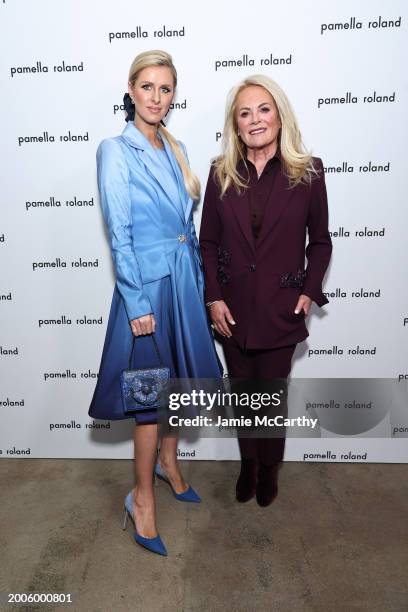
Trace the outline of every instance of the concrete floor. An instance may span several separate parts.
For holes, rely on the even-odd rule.
[[[14,606],[2,604],[4,610],[71,610],[82,612],[214,612],[218,611],[335,612],[361,611],[380,612],[408,612],[408,482],[406,465],[285,463],[280,473],[280,490],[278,498],[269,508],[260,509],[254,500],[242,505],[234,502],[234,488],[238,467],[237,462],[184,462],[184,472],[203,497],[203,504],[187,504],[176,501],[165,483],[160,482],[157,491],[159,529],[170,555],[166,558],[151,554],[134,544],[130,523],[125,533],[121,529],[123,497],[132,485],[132,466],[129,460],[57,460],[1,459],[0,464],[1,505],[0,510],[0,592],[71,592],[74,599],[73,605]]]

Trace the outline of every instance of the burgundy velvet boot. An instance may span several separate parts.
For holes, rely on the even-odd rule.
[[[270,505],[277,495],[278,491],[278,477],[279,463],[271,466],[267,466],[260,464],[258,470],[256,490],[256,497],[258,505],[264,507]]]
[[[241,469],[239,477],[236,484],[236,497],[237,501],[242,503],[248,501],[254,497],[256,491],[257,473],[258,466],[256,461],[253,459],[241,459]]]

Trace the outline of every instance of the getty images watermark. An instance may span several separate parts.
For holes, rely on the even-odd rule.
[[[242,380],[236,379],[172,379],[163,393],[162,407],[159,411],[159,421],[168,435],[179,435],[184,433],[193,437],[281,437],[314,438],[348,436],[387,438],[408,437],[408,374],[403,380],[401,375],[396,379],[339,379]]]
[[[171,414],[166,418],[170,427],[196,428],[201,427],[217,427],[220,431],[224,429],[262,427],[276,428],[295,427],[308,427],[313,429],[318,423],[318,419],[308,417],[304,415],[290,418],[281,413],[276,413],[276,409],[283,408],[285,401],[285,388],[273,393],[261,392],[227,392],[223,391],[209,392],[202,389],[198,390],[194,389],[188,392],[178,392],[170,393],[168,397],[168,408],[172,411],[183,410],[183,416],[176,414]],[[225,415],[225,408],[232,408],[241,414],[234,416]],[[197,409],[197,414],[185,416],[185,410]],[[199,414],[203,410],[207,412],[218,412],[214,415]],[[266,413],[256,414],[256,412],[265,409]],[[254,411],[253,415],[248,411]]]

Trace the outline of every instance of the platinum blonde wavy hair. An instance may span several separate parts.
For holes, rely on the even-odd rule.
[[[222,145],[222,153],[214,162],[216,177],[221,188],[221,198],[232,184],[239,194],[241,188],[247,188],[247,183],[237,170],[237,163],[241,158],[246,165],[245,145],[238,136],[238,130],[236,118],[236,105],[238,96],[242,90],[250,86],[258,86],[270,93],[276,105],[281,123],[279,142],[284,169],[292,187],[301,182],[310,182],[316,171],[313,165],[312,157],[303,147],[301,135],[294,112],[286,95],[277,83],[265,75],[254,75],[245,79],[231,89],[227,97]]]
[[[140,53],[136,56],[131,65],[129,72],[129,83],[133,86],[142,70],[149,67],[156,66],[166,66],[172,71],[174,88],[177,86],[177,73],[170,54],[160,50],[153,50]],[[189,166],[185,156],[178,142],[164,126],[160,125],[158,129],[161,134],[166,138],[174,154],[183,174],[184,182],[187,191],[193,200],[198,200],[200,197],[200,183],[198,178],[192,171]]]

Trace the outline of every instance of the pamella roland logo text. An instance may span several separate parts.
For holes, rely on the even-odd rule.
[[[41,269],[66,269],[67,266],[74,269],[81,268],[99,268],[99,259],[97,258],[94,260],[83,260],[81,256],[76,260],[71,261],[69,266],[66,261],[62,259],[58,257],[52,261],[38,261],[32,262],[32,270],[35,271]]]
[[[56,136],[51,134],[47,131],[43,131],[40,135],[32,136],[18,136],[18,145],[20,148],[23,144],[32,143],[45,143],[64,142],[62,143],[71,142],[89,142],[89,135],[88,131],[84,134],[74,134],[69,130],[67,134]]]
[[[26,211],[34,209],[45,209],[62,208],[61,200],[53,196],[49,196],[47,200],[31,200],[25,202],[25,207]],[[75,196],[70,200],[65,200],[65,207],[74,208],[78,207],[83,208],[94,207],[94,197],[90,197],[87,199],[80,199]]]
[[[25,74],[40,74],[47,73],[52,70],[54,73],[79,72],[84,72],[84,66],[83,61],[77,64],[68,64],[63,60],[61,64],[54,65],[53,68],[49,68],[48,65],[42,63],[42,61],[36,61],[35,65],[27,66],[14,66],[10,68],[10,73],[11,79],[18,75]]]
[[[253,67],[257,65],[263,67],[267,66],[288,65],[292,65],[293,59],[291,54],[283,56],[278,56],[270,52],[268,56],[259,58],[255,58],[245,53],[242,56],[234,58],[229,57],[215,58],[214,67],[216,72],[224,68],[247,67]]]
[[[326,34],[324,33],[335,31],[360,30],[365,26],[364,22],[359,20],[354,15],[346,21],[323,23],[321,24],[320,31],[321,35]],[[378,18],[367,21],[366,27],[370,30],[399,28],[401,25],[401,16],[392,19],[384,18],[381,14]]]
[[[155,29],[151,31],[145,29],[138,24],[133,31],[119,31],[109,32],[108,37],[110,43],[116,40],[131,39],[146,39],[150,37],[155,38],[184,38],[186,34],[185,31],[185,26],[170,27],[165,24],[159,29]]]

